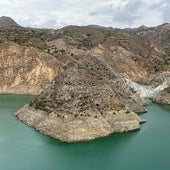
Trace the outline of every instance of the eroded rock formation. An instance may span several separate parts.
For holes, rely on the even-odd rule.
[[[111,67],[100,57],[91,57],[78,64],[76,67],[68,69],[59,75],[47,89],[28,106],[26,106],[19,110],[16,114],[19,119],[24,122],[40,131],[42,133],[64,141],[71,142],[85,141],[108,135],[115,132],[121,132],[135,130],[140,128],[140,123],[144,121],[135,113],[131,110],[137,110],[137,108],[143,109],[141,101],[128,85],[126,80],[118,74],[114,73]]]

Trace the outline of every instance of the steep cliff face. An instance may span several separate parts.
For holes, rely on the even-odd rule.
[[[47,54],[43,53],[43,52],[32,47],[21,46],[17,44],[8,42],[10,43],[5,43],[1,44],[0,49],[0,61],[1,59],[0,66],[0,93],[4,93],[25,94],[40,94],[40,93],[44,87],[48,85],[54,78],[57,75],[62,71],[62,69],[56,58]]]
[[[64,141],[71,142],[85,141],[108,135],[111,133],[135,130],[140,128],[139,124],[144,121],[139,116],[132,111],[133,110],[139,111],[144,110],[140,99],[127,84],[126,79],[115,73],[109,65],[100,57],[92,57],[84,60],[75,67],[67,70],[60,74],[46,90],[36,99],[30,105],[23,108],[16,113],[18,118],[29,125],[34,127],[42,133]]]

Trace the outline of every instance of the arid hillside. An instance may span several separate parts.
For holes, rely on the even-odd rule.
[[[12,27],[0,28],[0,40],[1,44],[10,41],[23,46],[26,48],[31,46],[40,50],[55,57],[59,61],[61,66],[65,69],[74,65],[81,60],[93,56],[100,56],[112,67],[115,72],[117,72],[130,79],[138,82],[147,84],[156,76],[165,71],[169,71],[170,63],[170,54],[169,47],[170,39],[168,38],[170,33],[170,24],[165,24],[157,27],[150,28],[144,27],[140,27],[136,29],[117,29],[100,27],[92,26],[81,27],[75,26],[70,26],[63,28],[59,30],[41,29],[37,29],[18,27]]]
[[[42,91],[55,77],[57,75],[62,71],[62,69],[56,58],[43,52],[38,49],[31,47],[22,46],[15,43],[9,42],[0,45],[0,79],[0,93],[26,94],[34,94],[36,95],[41,93]]]

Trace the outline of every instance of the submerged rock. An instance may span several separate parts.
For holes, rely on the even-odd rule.
[[[139,97],[129,86],[126,79],[115,73],[111,67],[100,57],[91,57],[76,65],[76,67],[68,69],[59,75],[47,89],[28,106],[28,105],[20,109],[16,114],[19,119],[30,126],[34,127],[42,133],[63,141],[72,142],[85,141],[94,139],[100,137],[106,136],[112,133],[135,130],[140,128],[140,123],[145,121],[132,111],[132,110],[136,109],[135,105],[143,107],[139,98]]]

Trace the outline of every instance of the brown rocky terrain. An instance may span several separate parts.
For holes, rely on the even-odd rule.
[[[12,25],[7,25],[0,28],[0,56],[1,62],[0,67],[1,71],[0,92],[4,93],[25,94],[39,94],[42,92],[40,96],[29,105],[22,108],[17,113],[18,118],[43,133],[54,137],[64,141],[74,141],[88,140],[107,135],[111,133],[139,129],[139,124],[142,120],[133,112],[145,112],[143,106],[144,102],[143,98],[148,97],[159,103],[169,104],[169,99],[170,57],[170,41],[169,37],[170,33],[170,24],[164,24],[159,26],[149,28],[144,26],[134,29],[121,29],[107,28],[95,26],[68,26],[58,30],[25,28]],[[54,80],[53,83],[49,85]]]
[[[170,87],[168,87],[166,88],[158,93],[158,94],[154,99],[153,101],[157,103],[164,104],[170,104]]]
[[[156,87],[160,90],[156,90],[158,91],[158,95],[157,93],[153,98],[153,101],[157,103],[164,104],[170,104],[170,72],[165,72],[165,73],[156,78],[154,83],[159,85]],[[164,82],[164,83],[160,85],[161,82]],[[164,88],[161,87],[163,86]],[[164,81],[163,80],[164,78]]]
[[[140,127],[140,123],[144,121],[137,114],[132,111],[134,110],[145,111],[139,98],[126,83],[126,79],[113,72],[112,68],[100,57],[91,57],[83,61],[75,67],[68,69],[59,75],[47,89],[28,106],[26,106],[16,113],[17,117],[29,125],[34,127],[42,133],[46,134],[63,141],[72,142],[85,141],[108,135],[114,132],[121,132],[139,129]]]
[[[0,93],[26,94],[34,94],[36,95],[41,93],[44,87],[45,87],[50,84],[50,83],[54,78],[54,77],[62,71],[62,68],[58,62],[56,58],[41,51],[32,47],[27,47],[16,44],[17,43],[7,42],[9,43],[4,43],[0,45],[0,61],[1,59],[0,66]]]
[[[170,32],[170,24],[165,24],[157,27],[149,28],[145,27],[141,27],[137,29],[117,29],[100,27],[86,26],[81,27],[75,26],[70,26],[63,28],[59,30],[41,29],[26,28],[20,27],[17,28],[13,27],[6,27],[0,28],[0,42],[2,43],[7,41],[11,41],[21,45],[34,47],[56,57],[64,69],[74,65],[78,61],[91,56],[102,56],[105,61],[117,72],[123,75],[132,80],[143,83],[147,84],[152,77],[156,74],[158,75],[165,71],[169,71],[170,58],[169,51],[169,41],[168,36]]]

